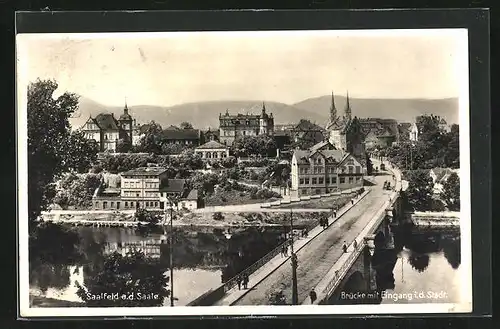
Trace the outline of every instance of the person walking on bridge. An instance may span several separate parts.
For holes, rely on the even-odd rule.
[[[314,289],[314,287],[310,292],[309,294],[311,302],[311,304],[315,304],[314,303],[316,300],[317,299],[317,295]]]
[[[249,279],[248,274],[244,274],[243,279],[243,285],[244,289],[248,289],[248,287]]]
[[[347,246],[345,242],[344,243],[342,248],[344,253],[347,253]]]
[[[241,290],[242,279],[241,275],[238,275],[236,281],[237,281],[238,289],[239,290]]]

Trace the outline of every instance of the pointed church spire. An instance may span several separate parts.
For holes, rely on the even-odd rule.
[[[264,114],[266,110],[265,106],[265,103],[263,100],[262,105],[262,111]]]
[[[345,115],[346,119],[349,120],[351,119],[351,115],[352,115],[350,104],[348,90],[347,92],[346,102]]]
[[[335,122],[337,115],[337,111],[335,105],[334,94],[332,90],[331,100],[330,113],[330,121],[331,123]]]

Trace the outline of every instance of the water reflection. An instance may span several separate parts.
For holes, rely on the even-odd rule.
[[[366,263],[364,273],[358,272],[353,273],[344,284],[342,291],[346,293],[367,292],[365,299],[343,299],[336,295],[332,296],[329,304],[361,304],[400,303],[452,303],[460,301],[460,276],[459,271],[461,258],[460,253],[460,229],[439,229],[408,227],[394,228],[394,249],[386,249],[382,247],[383,243],[381,239],[375,241],[376,247],[374,254],[370,259],[371,270],[367,271]],[[424,297],[412,298],[414,292],[424,292]],[[440,292],[445,292],[437,297],[430,297],[430,291],[436,296]]]
[[[206,291],[219,285],[256,261],[278,245],[283,229],[277,228],[261,228],[233,229],[229,235],[227,230],[220,229],[191,227],[185,228],[174,227],[172,237],[172,255],[174,271],[174,295],[177,300],[176,305],[184,305]],[[48,262],[39,257],[34,257],[30,262],[30,290],[32,294],[73,301],[82,301],[76,294],[75,282],[85,285],[94,276],[102,270],[106,256],[115,253],[123,255],[133,250],[141,250],[148,258],[157,260],[161,268],[169,269],[170,259],[169,233],[160,228],[143,227],[138,229],[126,228],[102,228],[81,227],[72,229],[77,235],[79,241],[76,246],[78,257],[67,257],[63,255]]]

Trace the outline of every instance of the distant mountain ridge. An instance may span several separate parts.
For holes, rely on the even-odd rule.
[[[197,129],[217,128],[219,124],[219,114],[223,114],[228,110],[230,114],[241,113],[260,113],[262,106],[262,101],[241,100],[223,100],[188,103],[167,107],[145,105],[129,106],[129,112],[140,124],[154,121],[165,127],[172,125],[177,125],[185,121],[190,122]],[[398,121],[407,122],[413,122],[416,116],[423,114],[433,114],[441,116],[449,123],[458,123],[458,98],[432,100],[422,99],[372,99],[350,98],[350,102],[353,116],[363,117],[392,118]],[[291,105],[272,101],[265,101],[266,111],[273,114],[276,124],[282,124],[298,122],[302,119],[306,119],[321,126],[325,126],[329,117],[329,111],[331,100],[331,94],[308,99]],[[100,113],[114,113],[117,118],[123,111],[123,106],[106,106],[85,97],[81,97],[78,111],[70,121],[73,129],[78,128],[86,122],[90,115],[94,117]],[[334,96],[338,115],[343,115],[346,102],[346,98],[342,96]]]

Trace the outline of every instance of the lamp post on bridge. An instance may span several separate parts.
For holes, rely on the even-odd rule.
[[[298,293],[297,272],[297,257],[295,253],[293,243],[294,245],[293,232],[293,217],[292,213],[293,211],[291,208],[290,215],[290,219],[291,249],[291,254],[292,276],[292,305],[298,305]]]
[[[174,291],[173,268],[173,207],[177,204],[177,200],[173,199],[169,199],[170,211],[169,237],[168,242],[169,240],[169,256],[170,278],[170,306],[173,307],[174,305]],[[165,209],[163,226],[164,236],[166,234],[165,226],[167,221],[167,212]]]

